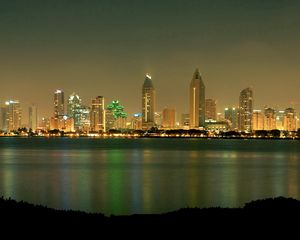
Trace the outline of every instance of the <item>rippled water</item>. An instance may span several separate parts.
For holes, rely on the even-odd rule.
[[[186,139],[101,139],[81,138],[77,139],[61,138],[0,138],[0,195],[60,209],[72,209],[109,214],[155,213],[170,211],[184,207],[202,207],[217,206],[232,207],[243,206],[245,202],[261,198],[280,196],[293,197],[299,199],[300,141],[268,140],[228,140]]]

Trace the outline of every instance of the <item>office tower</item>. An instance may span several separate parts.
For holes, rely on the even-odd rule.
[[[88,132],[90,128],[90,108],[87,106],[81,106],[80,111],[80,130],[85,131],[83,132]]]
[[[97,131],[95,132],[101,131],[105,132],[106,131],[105,118],[104,98],[103,96],[102,96],[98,96],[94,99],[92,99],[92,103],[90,115],[90,124],[91,131]]]
[[[195,128],[204,127],[205,125],[205,86],[204,84],[201,76],[198,69],[196,69],[190,84],[190,97],[189,95],[190,101],[190,128]]]
[[[281,110],[279,110],[278,112],[277,110],[276,117],[276,129],[281,130],[281,131],[284,130],[284,119],[285,111]]]
[[[164,108],[162,116],[163,114],[162,124],[163,128],[168,128],[170,129],[175,128],[175,123],[176,125],[175,118],[175,109],[171,108]]]
[[[152,81],[151,76],[147,74],[144,83],[142,87],[142,128],[145,129],[150,129],[150,128],[155,126],[154,114],[155,112],[155,90]]]
[[[70,95],[68,99],[67,110],[67,116],[74,119],[74,128],[77,130],[81,128],[82,108],[80,96],[75,93],[74,93]]]
[[[238,109],[234,107],[227,107],[226,109],[225,107],[224,115],[225,119],[229,124],[229,128],[232,130],[237,130],[238,126]]]
[[[181,127],[184,128],[188,128],[189,126],[189,120],[190,122],[189,114],[184,113],[182,114],[181,115]]]
[[[37,113],[37,107],[34,105],[33,105],[29,107],[29,129],[31,129],[33,133],[34,132],[37,130],[37,124],[38,120]]]
[[[264,130],[272,130],[276,129],[276,111],[274,109],[270,108],[266,108],[264,112]]]
[[[296,131],[296,113],[294,109],[292,108],[287,108],[286,110],[285,108],[284,117],[284,130],[289,131]]]
[[[206,99],[205,102],[205,119],[208,119],[217,120],[216,104],[216,100],[210,99]]]
[[[6,116],[7,114],[6,107],[0,107],[0,130],[5,131],[7,130],[7,120],[6,122],[7,116]]]
[[[133,115],[131,119],[131,129],[138,130],[142,129],[142,115],[141,113],[137,113]]]
[[[263,114],[261,110],[253,110],[252,119],[252,130],[256,131],[257,130],[263,130],[264,128],[264,118]]]
[[[56,90],[54,94],[54,117],[57,118],[61,118],[63,117],[65,113],[64,112],[64,92],[61,90]]]
[[[18,130],[20,127],[21,129],[21,109],[20,104],[18,100],[8,100],[10,101],[6,101],[5,106],[6,104],[6,120],[7,130],[9,131]]]
[[[160,128],[162,125],[163,117],[161,112],[155,112],[154,115],[154,122],[156,127]]]
[[[252,88],[247,88],[243,90],[242,90],[240,94],[239,101],[239,112],[238,125],[238,129],[241,131],[246,131],[250,132],[252,129],[252,125],[251,120],[252,122],[253,103],[253,92]]]

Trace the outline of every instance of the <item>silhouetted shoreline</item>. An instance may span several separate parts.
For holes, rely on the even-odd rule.
[[[101,213],[87,213],[79,211],[67,210],[56,210],[44,206],[31,204],[23,201],[17,201],[10,199],[4,199],[3,196],[0,200],[0,214],[2,219],[15,220],[15,224],[22,223],[35,223],[51,220],[53,225],[68,224],[100,224],[108,226],[121,225],[139,225],[143,226],[150,225],[172,225],[176,224],[185,225],[200,223],[205,225],[214,224],[239,224],[249,222],[254,218],[255,220],[254,224],[264,224],[274,222],[286,221],[288,216],[300,216],[300,201],[290,198],[279,197],[253,201],[245,204],[244,208],[222,208],[218,207],[204,208],[185,208],[170,212],[159,214],[136,214],[125,216],[106,216]]]

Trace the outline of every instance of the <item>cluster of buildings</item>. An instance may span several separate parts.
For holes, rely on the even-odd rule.
[[[22,112],[19,100],[8,100],[0,109],[0,130],[7,133],[19,130],[26,127],[31,132],[57,130],[67,132],[96,133],[104,133],[112,129],[126,129],[139,130],[162,129],[196,129],[214,131],[231,131],[250,132],[260,130],[272,130],[277,129],[283,131],[295,131],[300,128],[299,119],[294,108],[289,108],[281,110],[266,107],[262,110],[255,110],[253,107],[253,88],[247,88],[240,91],[238,107],[231,106],[225,108],[223,113],[217,113],[216,100],[207,98],[205,94],[205,85],[201,75],[197,68],[191,80],[189,90],[189,112],[181,114],[181,121],[176,121],[176,112],[174,108],[166,108],[159,112],[156,111],[156,96],[154,87],[151,76],[147,74],[142,89],[142,104],[141,111],[135,114],[128,116],[120,102],[116,100],[109,104],[105,105],[105,100],[103,96],[97,96],[93,98],[88,106],[83,104],[81,99],[78,94],[74,93],[69,96],[65,102],[65,94],[63,90],[55,90],[53,99],[54,107],[53,115],[49,118],[44,118],[38,119],[38,111],[35,105],[30,106],[28,112],[28,125],[22,125]]]

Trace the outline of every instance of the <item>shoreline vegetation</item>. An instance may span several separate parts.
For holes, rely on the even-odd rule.
[[[66,132],[58,130],[41,131],[33,132],[25,128],[20,130],[8,133],[0,132],[0,137],[65,137],[76,138],[80,137],[101,138],[192,138],[215,139],[291,139],[293,140],[300,139],[300,128],[296,131],[292,131],[269,130],[261,130],[249,132],[226,131],[224,132],[213,132],[205,130],[190,129],[190,130],[181,129],[167,130],[154,129],[146,131],[140,130],[117,130],[113,129],[106,132]]]
[[[184,208],[174,211],[158,214],[139,214],[115,216],[115,215],[106,216],[101,213],[88,213],[80,211],[66,210],[58,210],[39,205],[36,205],[22,201],[18,201],[1,197],[0,200],[0,212],[2,219],[16,219],[19,221],[29,221],[38,223],[45,220],[51,220],[54,225],[62,222],[69,224],[74,222],[79,223],[92,223],[114,225],[118,225],[135,224],[139,225],[156,224],[179,224],[210,223],[216,224],[225,221],[224,224],[228,224],[228,221],[239,223],[249,221],[254,217],[256,220],[255,224],[267,221],[278,221],[286,221],[285,217],[293,215],[299,217],[300,211],[300,201],[292,198],[278,197],[252,201],[245,204],[243,208],[222,208],[218,207],[202,208]],[[279,216],[284,218],[279,219]]]

